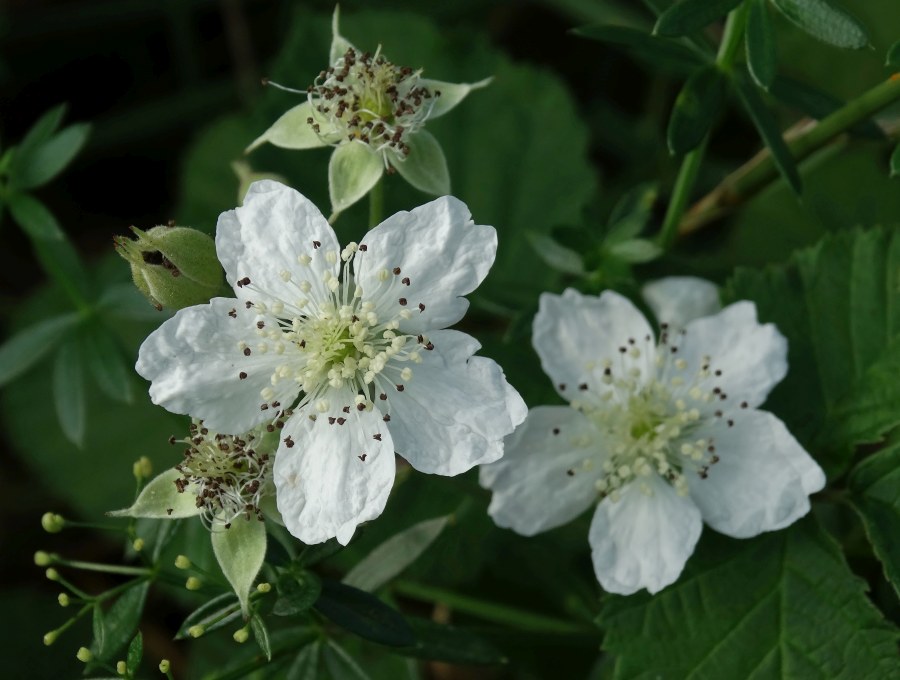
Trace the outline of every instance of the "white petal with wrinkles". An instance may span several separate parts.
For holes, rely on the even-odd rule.
[[[400,331],[414,334],[447,327],[459,321],[468,307],[468,301],[463,296],[473,291],[484,279],[494,261],[497,245],[497,236],[493,227],[473,224],[467,206],[454,197],[445,196],[406,212],[399,212],[372,229],[360,242],[367,248],[356,253],[354,271],[366,297],[392,316],[405,307],[412,312],[412,318],[401,323]]]
[[[720,461],[710,467],[706,480],[694,475],[688,477],[692,497],[700,509],[705,522],[721,533],[738,538],[752,537],[762,532],[784,528],[806,514],[810,508],[808,495],[823,488],[825,481],[824,473],[794,438],[781,421],[770,413],[751,410],[734,413],[732,428],[720,419],[703,432],[714,444]]]
[[[225,270],[227,279],[240,299],[270,303],[277,300],[289,307],[303,297],[322,301],[328,293],[324,280],[327,272],[337,276],[340,250],[333,230],[313,203],[292,188],[271,180],[263,180],[251,184],[242,206],[219,216],[216,237],[217,254]],[[311,289],[307,294],[300,289],[303,281],[309,281]],[[251,279],[250,286],[236,286],[245,276]],[[329,253],[334,253],[334,262],[330,261]],[[282,274],[290,274],[288,281]]]
[[[505,453],[501,460],[480,468],[480,484],[493,492],[488,511],[498,526],[510,528],[523,535],[530,536],[561,525],[576,517],[598,499],[595,484],[602,461],[598,439],[600,435],[587,418],[571,408],[562,406],[543,406],[531,410],[524,422],[505,442]]]
[[[271,418],[272,414],[260,410],[262,389],[270,386],[270,377],[275,368],[285,357],[252,352],[246,357],[240,342],[252,347],[257,339],[253,332],[257,320],[264,318],[249,310],[237,299],[215,298],[207,305],[200,305],[180,310],[149,336],[141,346],[136,367],[137,372],[152,383],[149,390],[152,401],[175,413],[187,414],[203,419],[210,428],[223,433],[243,433]],[[274,399],[286,404],[292,402],[299,390],[298,385],[283,380],[274,390]]]
[[[609,592],[627,595],[646,588],[652,595],[677,580],[694,549],[702,529],[701,513],[689,498],[679,496],[671,486],[654,474],[645,480],[651,495],[645,495],[637,483],[630,484],[621,491],[621,498],[615,502],[609,496],[599,504],[590,527],[589,536],[595,573],[602,587]]]
[[[305,414],[296,414],[288,420],[282,432],[283,440],[276,455],[273,474],[277,492],[277,506],[283,520],[291,534],[308,544],[320,543],[334,537],[343,545],[347,544],[360,523],[378,517],[384,509],[395,476],[395,462],[391,436],[378,410],[343,412],[339,406],[349,399],[352,404],[353,396],[328,395],[333,407],[327,412],[318,414],[314,422]],[[294,445],[289,447],[284,440],[289,437]],[[347,419],[341,425],[337,418]]]

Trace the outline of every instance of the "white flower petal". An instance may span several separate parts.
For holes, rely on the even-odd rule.
[[[638,381],[644,380],[654,372],[655,342],[652,330],[643,315],[629,300],[609,290],[598,297],[583,295],[573,289],[567,289],[562,296],[546,293],[540,296],[539,309],[533,323],[533,344],[540,358],[544,370],[552,379],[559,394],[569,400],[596,399],[608,389],[602,382],[604,361],[609,361],[614,377],[621,377],[633,370],[639,371]]]
[[[671,486],[656,475],[651,475],[645,479],[631,483],[622,490],[620,499],[615,503],[609,496],[598,505],[590,529],[589,536],[595,573],[602,587],[609,592],[627,595],[644,588],[653,594],[676,581],[693,551],[702,530],[702,523],[699,511],[689,497],[680,497]],[[639,485],[644,481],[652,495],[644,495]]]
[[[328,130],[322,130],[325,121],[319,122],[321,133],[316,133],[308,122],[309,118],[315,118],[312,103],[306,101],[290,109],[283,114],[259,137],[245,149],[245,153],[249,153],[267,141],[277,147],[288,149],[301,150],[323,147],[326,143],[321,140],[320,134],[325,134]]]
[[[277,494],[278,509],[287,528],[295,537],[308,544],[320,543],[334,537],[343,545],[347,544],[360,523],[378,517],[383,510],[394,480],[395,461],[391,436],[377,409],[361,412],[352,407],[345,414],[340,407],[348,402],[353,405],[353,399],[345,393],[343,400],[339,394],[326,394],[332,406],[326,413],[318,413],[315,421],[310,420],[306,412],[296,414],[285,424],[273,471]],[[285,441],[289,436],[294,445],[289,447]],[[347,419],[342,425],[337,418]]]
[[[395,154],[389,154],[388,158],[391,164],[404,179],[417,189],[432,195],[442,195],[450,193],[450,178],[445,155],[439,143],[434,136],[423,129],[414,134],[410,134],[406,142],[409,148],[409,155],[402,158]]]
[[[447,327],[459,321],[468,307],[468,301],[462,297],[472,291],[482,282],[494,261],[497,245],[497,236],[493,227],[473,224],[466,204],[451,196],[445,196],[409,211],[397,213],[370,231],[360,242],[367,250],[357,252],[353,267],[366,299],[376,303],[382,315],[392,318],[404,308],[412,312],[412,318],[401,323],[400,331],[416,334]]]
[[[742,301],[730,305],[717,314],[692,321],[686,325],[684,336],[674,338],[671,344],[678,345],[678,356],[687,362],[687,372],[696,372],[703,366],[705,357],[709,358],[710,376],[698,383],[707,391],[718,387],[726,399],[716,399],[707,406],[706,412],[735,408],[744,401],[751,409],[763,403],[771,390],[787,373],[787,341],[773,324],[759,324],[753,302]]]
[[[642,296],[654,313],[657,320],[677,328],[683,328],[689,321],[714,314],[722,309],[717,286],[711,282],[697,277],[681,276],[674,276],[660,279],[647,283],[642,289]]]
[[[294,189],[268,179],[252,183],[245,197],[243,206],[224,213],[219,217],[216,238],[217,254],[226,272],[226,277],[240,299],[268,303],[277,300],[288,306],[304,298],[320,300],[331,294],[324,282],[326,272],[337,276],[340,249],[333,230],[314,204]],[[302,281],[309,281],[311,288],[307,294],[298,287]],[[248,287],[236,285],[246,276],[252,281]],[[335,263],[329,262],[328,253],[335,253]],[[291,274],[287,281],[282,277],[286,273]]]
[[[275,367],[283,361],[283,357],[251,351],[246,357],[240,344],[245,341],[248,347],[254,347],[257,339],[252,333],[257,319],[263,318],[248,310],[238,299],[214,298],[209,303],[180,310],[149,336],[141,346],[136,367],[137,372],[152,383],[149,391],[152,401],[174,413],[187,414],[203,419],[209,428],[224,433],[243,433],[273,417],[273,413],[259,410],[263,400],[259,392],[270,385],[270,378]],[[274,399],[290,405],[300,388],[291,381],[282,381],[273,389]]]
[[[329,191],[333,211],[337,213],[346,209],[365,196],[381,178],[385,168],[382,155],[367,145],[355,142],[346,142],[335,148],[330,159],[328,171]]]
[[[489,77],[475,83],[453,83],[421,78],[418,84],[433,93],[440,92],[435,98],[427,120],[431,120],[441,116],[457,106],[471,91],[488,86],[492,81],[494,77]]]
[[[700,509],[706,523],[721,533],[738,538],[752,537],[762,532],[784,528],[806,514],[810,508],[808,495],[823,488],[825,481],[824,473],[794,438],[780,420],[770,413],[752,410],[734,413],[731,428],[725,419],[716,421],[703,434],[714,443],[719,462],[710,466],[706,480],[689,473],[688,478],[692,498]]]
[[[596,501],[598,495],[595,485],[600,473],[599,447],[596,441],[601,435],[584,415],[566,406],[542,406],[531,410],[522,425],[506,439],[504,456],[501,460],[480,468],[480,483],[493,492],[488,512],[498,526],[512,529],[518,533],[528,536],[562,525],[575,518]]]
[[[503,438],[521,422],[527,410],[521,398],[507,383],[500,367],[492,359],[471,356],[478,348],[478,342],[464,333],[446,330],[430,334],[435,350],[421,352],[422,364],[412,364],[412,379],[403,384],[403,391],[397,391],[395,386],[386,389],[391,418],[390,427],[397,452],[422,472],[452,476],[466,471],[475,465],[495,461],[503,454]]]

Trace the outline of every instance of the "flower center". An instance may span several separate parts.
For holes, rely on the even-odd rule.
[[[374,56],[350,48],[334,65],[321,73],[306,92],[315,114],[306,121],[326,144],[336,145],[349,140],[368,145],[376,151],[391,151],[403,158],[411,151],[405,141],[406,137],[421,128],[431,111],[435,97],[440,94],[419,85],[419,72],[407,67],[396,66],[380,55],[380,47]]]

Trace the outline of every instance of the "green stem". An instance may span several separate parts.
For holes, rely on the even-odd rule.
[[[678,228],[695,184],[699,169],[705,155],[709,134],[708,132],[702,142],[695,148],[685,155],[678,173],[664,220],[658,237],[660,246],[665,250],[670,249],[678,233]],[[730,74],[741,44],[746,24],[748,3],[743,3],[728,15],[721,44],[716,59],[717,66],[726,74]]]
[[[369,228],[377,226],[383,219],[384,203],[384,180],[383,176],[372,188],[369,193]]]
[[[63,566],[89,571],[93,571],[116,574],[152,577],[153,573],[151,569],[139,567],[132,567],[124,565],[116,565],[88,562],[74,560],[58,559],[57,563]]]
[[[778,172],[770,152],[766,149],[729,176],[713,191],[695,204],[681,222],[679,229],[680,235],[686,235],[703,227],[758,193],[779,177]],[[787,142],[792,155],[798,163],[831,142],[844,132],[900,99],[900,73],[895,75],[869,90],[817,123],[803,130]]]
[[[555,634],[575,634],[596,633],[594,629],[567,620],[539,614],[502,604],[485,601],[481,598],[467,596],[427,585],[401,580],[393,582],[393,590],[398,594],[418,600],[435,603],[440,602],[454,609],[491,622],[498,623],[522,630]]]

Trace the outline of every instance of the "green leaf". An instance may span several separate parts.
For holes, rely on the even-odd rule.
[[[386,584],[401,573],[419,557],[439,536],[449,521],[449,515],[420,522],[396,534],[378,546],[354,567],[343,579],[343,583],[367,592],[372,592]]]
[[[786,105],[793,107],[814,118],[819,121],[845,105],[844,101],[814,87],[783,76],[777,76],[769,90],[770,94]],[[883,130],[873,120],[869,119],[852,126],[849,130],[854,134],[881,140],[885,138]]]
[[[213,527],[211,534],[213,550],[224,575],[233,588],[241,603],[244,614],[248,614],[249,596],[250,590],[263,563],[265,556],[267,539],[264,522],[254,517],[248,519],[241,516],[224,526],[218,525]]]
[[[181,473],[173,468],[165,471],[149,482],[140,493],[132,506],[121,510],[108,512],[107,515],[114,517],[139,517],[161,519],[169,518],[174,519],[196,516],[203,511],[196,505],[196,492],[193,485],[187,486],[183,492],[179,492],[175,482],[184,477]]]
[[[95,654],[101,654],[105,649],[105,624],[103,611],[101,605],[94,605],[92,615],[92,647]]]
[[[337,147],[331,155],[328,171],[329,192],[333,211],[337,213],[346,209],[366,195],[380,179],[384,171],[382,155],[374,151],[368,146],[362,143],[348,142]]]
[[[322,584],[322,592],[315,605],[315,609],[339,626],[363,638],[391,647],[407,647],[415,644],[415,635],[406,620],[394,609],[368,593],[331,580],[325,580]]]
[[[900,232],[896,229],[875,229],[866,231],[850,230],[825,238],[816,246],[796,253],[786,265],[764,270],[738,270],[724,291],[728,300],[754,300],[762,322],[773,322],[788,340],[790,371],[769,397],[764,407],[778,415],[806,448],[815,453],[831,479],[846,469],[856,445],[880,440],[882,435],[900,423],[900,382],[894,378],[900,368],[900,290],[896,274],[900,269]]]
[[[900,144],[898,144],[892,153],[890,160],[890,177],[892,178],[900,176]]]
[[[605,24],[599,24],[576,28],[572,32],[577,35],[604,43],[621,47],[657,68],[690,73],[707,61],[703,56],[679,43],[669,39],[651,35],[642,30],[624,26]]]
[[[445,195],[450,193],[450,178],[446,160],[441,146],[434,136],[423,129],[415,134],[409,136],[407,143],[410,149],[409,155],[403,161],[390,157],[391,164],[404,179],[414,187],[431,195]]]
[[[535,232],[526,232],[526,237],[540,257],[550,267],[567,274],[578,276],[584,275],[585,271],[584,261],[581,254],[560,244],[549,235]]]
[[[254,614],[250,620],[250,624],[255,640],[266,657],[267,661],[271,661],[272,657],[272,651],[268,631],[262,619],[258,614]]]
[[[58,128],[67,110],[67,104],[60,104],[47,112],[31,127],[15,150],[15,155],[13,159],[12,174],[17,174],[19,163],[26,163],[35,151],[49,139]]]
[[[655,35],[672,36],[683,36],[700,30],[719,18],[723,17],[740,4],[742,0],[680,0],[664,11],[659,17],[653,31]]]
[[[15,164],[15,169],[12,179],[13,186],[24,189],[36,188],[48,182],[61,172],[68,165],[81,149],[86,141],[90,131],[90,124],[77,124],[66,128],[41,144]]]
[[[302,648],[291,664],[286,673],[285,680],[320,680],[319,669],[319,659],[321,644],[319,640],[315,640]]]
[[[774,28],[767,7],[766,0],[750,0],[746,30],[746,40],[745,44],[748,69],[755,82],[764,89],[768,90],[775,79],[777,66],[777,59]]]
[[[717,66],[711,65],[702,68],[691,75],[678,95],[668,124],[667,137],[669,151],[673,155],[681,155],[697,147],[710,130],[721,110],[724,103],[727,90],[727,78]]]
[[[143,646],[142,635],[140,631],[136,634],[129,645],[126,658],[126,667],[130,675],[134,675],[137,671],[140,665],[143,655]]]
[[[131,372],[126,363],[116,339],[105,326],[95,323],[87,326],[84,338],[84,356],[95,380],[103,392],[112,399],[130,404],[133,400]]]
[[[896,41],[889,49],[886,56],[885,66],[891,67],[896,69],[900,69],[900,41]]]
[[[742,79],[736,79],[737,90],[744,107],[764,142],[771,152],[773,160],[780,173],[798,196],[802,191],[802,183],[792,155],[783,138],[774,116],[753,87]]]
[[[619,242],[608,247],[607,251],[614,257],[625,262],[633,264],[646,263],[658,258],[663,252],[661,248],[653,241],[646,239],[631,239],[631,240]]]
[[[850,571],[839,546],[810,518],[785,529],[746,540],[733,540],[707,531],[679,581],[654,597],[645,594],[628,597],[611,596],[604,601],[600,622],[606,632],[603,647],[617,657],[613,678],[737,678],[756,680],[771,678],[827,678],[831,680],[889,677],[897,670],[897,633],[865,596],[865,584]],[[653,640],[653,653],[648,653],[647,640]]]
[[[53,393],[58,421],[66,437],[80,448],[83,444],[86,424],[86,405],[82,359],[77,340],[71,339],[62,344],[55,358],[53,380]]]
[[[618,200],[610,214],[608,222],[609,226],[604,241],[608,245],[632,239],[638,236],[646,226],[652,215],[653,208],[658,196],[658,187],[656,183],[649,182],[638,185],[630,190]]]
[[[112,661],[134,636],[143,613],[144,604],[149,586],[149,582],[142,582],[131,587],[120,596],[105,613],[102,618],[102,626],[103,632],[99,644],[95,641],[96,646],[92,650],[99,661]]]
[[[872,455],[857,466],[851,473],[848,480],[852,503],[862,518],[868,536],[876,555],[883,565],[885,576],[900,597],[900,544],[897,540],[897,528],[900,524],[900,444]]]
[[[321,581],[314,572],[303,570],[296,574],[289,571],[284,572],[278,579],[277,586],[279,597],[276,601],[272,611],[276,616],[291,616],[305,612],[313,606],[321,593]]]
[[[371,680],[369,675],[363,670],[343,648],[334,641],[329,639],[322,651],[322,657],[332,680]]]
[[[816,39],[841,48],[859,49],[866,46],[869,41],[865,28],[855,19],[843,10],[825,0],[772,0],[773,4],[781,13],[802,30]]]
[[[62,240],[64,235],[57,221],[50,211],[41,203],[28,194],[12,193],[8,197],[10,210],[14,220],[30,238],[37,240]]]
[[[408,622],[415,633],[417,640],[415,647],[398,649],[396,652],[405,656],[463,664],[501,664],[509,662],[507,657],[485,639],[468,630],[419,618],[409,618]]]
[[[29,369],[56,345],[66,333],[78,323],[79,315],[71,313],[44,320],[19,332],[0,346],[0,386],[3,386]]]
[[[309,123],[307,119],[315,117],[312,106],[308,101],[291,108],[276,120],[274,124],[246,148],[245,153],[249,153],[266,142],[285,149],[302,150],[323,147],[325,144]]]
[[[298,556],[298,562],[301,566],[310,567],[323,561],[342,550],[343,546],[335,539],[331,539],[326,542],[309,546],[304,546]]]
[[[195,625],[201,625],[208,633],[228,625],[241,616],[241,606],[235,595],[230,592],[226,592],[205,603],[187,616],[175,635],[176,640],[189,638],[188,630]]]

